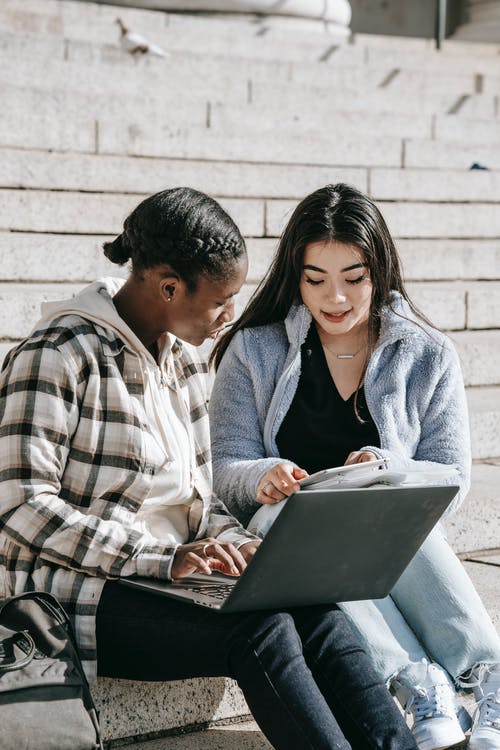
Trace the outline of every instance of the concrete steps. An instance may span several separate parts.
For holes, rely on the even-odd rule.
[[[208,729],[177,736],[170,736],[137,744],[133,743],[134,750],[233,750],[237,747],[241,750],[271,750],[271,746],[260,732],[254,721],[244,721],[225,725],[219,724]]]
[[[103,193],[68,190],[30,190],[0,189],[0,231],[99,234],[112,234],[121,230],[123,219],[142,198],[144,194],[132,193]],[[424,239],[457,238],[499,239],[500,235],[500,214],[493,203],[450,203],[390,202],[378,201],[394,238]],[[278,238],[296,204],[295,200],[285,200],[247,197],[243,198],[219,197],[221,203],[236,221],[245,236]]]
[[[157,12],[63,0],[2,0],[0,11],[0,80],[3,108],[0,120],[0,357],[36,323],[41,301],[69,296],[100,275],[126,273],[105,261],[101,242],[119,232],[125,215],[147,194],[178,184],[190,185],[218,197],[246,234],[250,260],[249,278],[236,303],[240,311],[268,266],[284,221],[300,197],[329,182],[344,181],[355,185],[378,201],[397,240],[410,290],[416,302],[437,324],[450,331],[461,359],[467,388],[475,463],[471,494],[458,513],[445,522],[452,545],[459,553],[499,627],[498,570],[481,551],[498,548],[500,464],[498,460],[500,425],[500,126],[500,46],[447,41],[438,53],[431,40],[357,35],[345,44],[329,34],[200,15]],[[163,684],[100,680],[95,691],[106,742],[147,750],[268,750],[269,746],[253,722],[241,723],[249,711],[235,682],[219,678]],[[169,51],[170,58],[134,60],[120,50],[116,17]],[[473,161],[486,165],[490,171],[468,171]]]

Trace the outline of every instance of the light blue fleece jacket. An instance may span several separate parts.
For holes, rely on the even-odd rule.
[[[448,512],[454,512],[464,499],[470,484],[470,438],[465,390],[458,357],[448,337],[416,320],[407,303],[397,292],[392,292],[390,304],[382,310],[380,336],[369,361],[364,384],[366,402],[379,433],[381,447],[358,446],[387,459],[389,468],[395,471],[406,471],[436,465],[456,465],[457,471],[450,483],[459,483],[460,489]],[[309,310],[303,305],[292,306],[285,322],[240,330],[232,340],[218,370],[210,401],[210,413],[215,493],[245,525],[260,505],[255,500],[257,486],[263,474],[286,457],[279,457],[276,436],[294,397],[299,381],[301,365],[300,348],[304,342],[312,320]]]

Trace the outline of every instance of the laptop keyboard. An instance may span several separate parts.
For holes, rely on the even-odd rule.
[[[182,585],[183,589],[193,593],[211,597],[212,598],[223,602],[230,594],[234,588],[234,584],[228,583],[219,583],[221,584]]]

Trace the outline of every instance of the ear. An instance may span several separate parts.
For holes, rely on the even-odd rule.
[[[168,302],[172,301],[176,293],[179,289],[180,280],[178,276],[174,275],[168,275],[161,279],[160,286],[160,291],[163,301]]]

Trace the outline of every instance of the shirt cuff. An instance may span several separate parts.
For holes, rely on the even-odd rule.
[[[181,545],[163,546],[159,545],[152,547],[145,547],[135,556],[127,561],[122,569],[122,576],[135,575],[142,577],[155,578],[162,580],[171,580],[171,572],[176,550]]]

